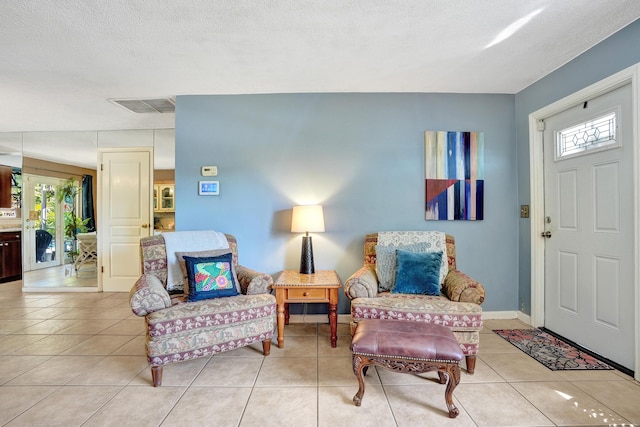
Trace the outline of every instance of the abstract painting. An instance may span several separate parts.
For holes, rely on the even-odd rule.
[[[480,132],[425,131],[425,192],[426,196],[425,215],[425,220],[483,220],[484,172],[484,134]]]

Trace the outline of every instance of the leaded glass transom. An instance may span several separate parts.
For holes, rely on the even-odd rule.
[[[557,157],[560,158],[577,155],[592,150],[613,145],[617,145],[616,136],[616,112],[614,111],[557,132]]]

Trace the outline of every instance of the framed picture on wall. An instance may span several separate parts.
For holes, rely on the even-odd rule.
[[[425,131],[425,220],[482,220],[484,216],[483,202],[484,196],[484,134],[480,132],[436,131]]]

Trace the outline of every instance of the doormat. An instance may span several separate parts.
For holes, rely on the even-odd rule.
[[[581,350],[567,343],[562,340],[539,329],[495,329],[494,332],[551,370],[612,370],[614,368]]]

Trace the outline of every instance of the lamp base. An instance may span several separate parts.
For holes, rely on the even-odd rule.
[[[314,274],[315,272],[313,254],[312,241],[311,236],[303,236],[302,245],[300,267],[300,274]]]

